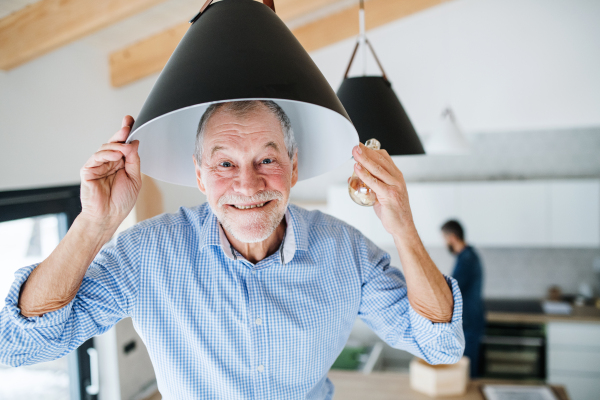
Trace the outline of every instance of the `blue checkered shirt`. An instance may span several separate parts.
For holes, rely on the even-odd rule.
[[[230,399],[332,399],[333,387],[326,374],[346,343],[357,315],[390,346],[407,350],[431,363],[454,363],[462,356],[464,345],[462,326],[462,299],[456,281],[446,278],[455,298],[451,323],[433,323],[415,312],[408,302],[405,280],[400,270],[390,266],[390,257],[352,227],[328,215],[290,205],[286,214],[287,227],[284,241],[279,251],[253,265],[231,247],[208,205],[204,204],[193,208],[181,208],[178,213],[162,215],[135,225],[105,246],[90,265],[76,296],[66,307],[39,317],[24,318],[17,307],[20,288],[36,265],[19,269],[0,315],[0,362],[14,366],[26,365],[59,358],[74,350],[88,338],[103,333],[124,317],[132,317],[135,328],[147,346],[157,377],[158,387],[165,400]]]

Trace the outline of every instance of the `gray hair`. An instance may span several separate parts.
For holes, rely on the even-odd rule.
[[[211,104],[204,113],[200,120],[197,131],[195,145],[195,158],[198,165],[201,165],[203,150],[203,141],[206,127],[210,118],[214,115],[216,111],[221,110],[232,113],[239,118],[243,117],[258,109],[262,105],[266,106],[271,113],[276,116],[280,123],[284,138],[286,149],[291,161],[297,151],[297,145],[291,123],[287,115],[281,107],[273,101],[267,100],[247,100],[243,101],[235,101]]]

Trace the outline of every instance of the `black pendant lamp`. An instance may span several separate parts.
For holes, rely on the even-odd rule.
[[[338,90],[337,94],[349,115],[358,132],[362,144],[373,137],[381,143],[381,148],[386,150],[390,155],[406,155],[425,154],[423,146],[409,118],[394,91],[373,48],[365,35],[364,16],[364,1],[360,0],[360,34],[345,74],[343,82]],[[360,46],[365,56],[367,47],[372,53],[378,65],[382,72],[382,76],[368,76],[348,77],[349,71]]]
[[[264,4],[251,0],[224,0],[211,4],[213,0],[207,0],[167,63],[144,104],[127,141],[140,140],[141,172],[160,180],[187,186],[196,186],[196,178],[192,159],[198,122],[210,104],[235,100],[271,100],[276,102],[290,118],[298,146],[299,179],[307,179],[332,170],[351,158],[351,150],[358,142],[358,135],[345,110],[335,93],[311,58],[291,32],[276,14],[273,0],[263,0]]]

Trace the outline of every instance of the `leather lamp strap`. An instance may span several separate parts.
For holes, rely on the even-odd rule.
[[[195,21],[197,21],[201,15],[206,9],[214,0],[207,0],[201,8],[197,15],[189,21],[192,25]],[[274,0],[263,0],[263,4],[267,5],[269,7],[275,12],[275,9]]]
[[[374,57],[382,73],[384,79],[387,81],[387,77],[383,68],[370,42],[366,37],[364,30],[365,30],[364,21],[364,0],[360,0],[359,12],[360,28],[360,32],[359,37],[355,46],[349,63],[345,73],[344,78],[345,79],[347,78],[356,55],[361,42],[362,37],[366,46],[367,45]]]

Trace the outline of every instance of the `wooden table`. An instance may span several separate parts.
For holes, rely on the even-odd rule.
[[[409,374],[394,372],[375,372],[368,375],[351,371],[330,371],[328,376],[335,386],[334,400],[432,400],[433,398],[410,389]],[[437,397],[436,400],[446,399],[459,400],[485,400],[479,387],[483,384],[522,384],[522,382],[515,382],[484,380],[475,380],[470,383],[466,394],[462,396],[444,397]],[[559,400],[569,400],[567,393],[562,386],[551,386]],[[161,400],[161,394],[157,392],[144,400]]]
[[[335,391],[334,400],[362,400],[366,399],[373,400],[432,400],[432,397],[413,391],[410,387],[408,374],[393,372],[377,372],[367,375],[361,373],[350,371],[330,371],[329,377],[335,386]],[[470,383],[466,394],[462,396],[444,397],[439,397],[435,399],[474,400],[485,400],[480,389],[481,385],[489,383],[510,384],[522,384],[522,382],[481,380],[475,380]],[[559,400],[570,400],[563,387],[551,386]]]

